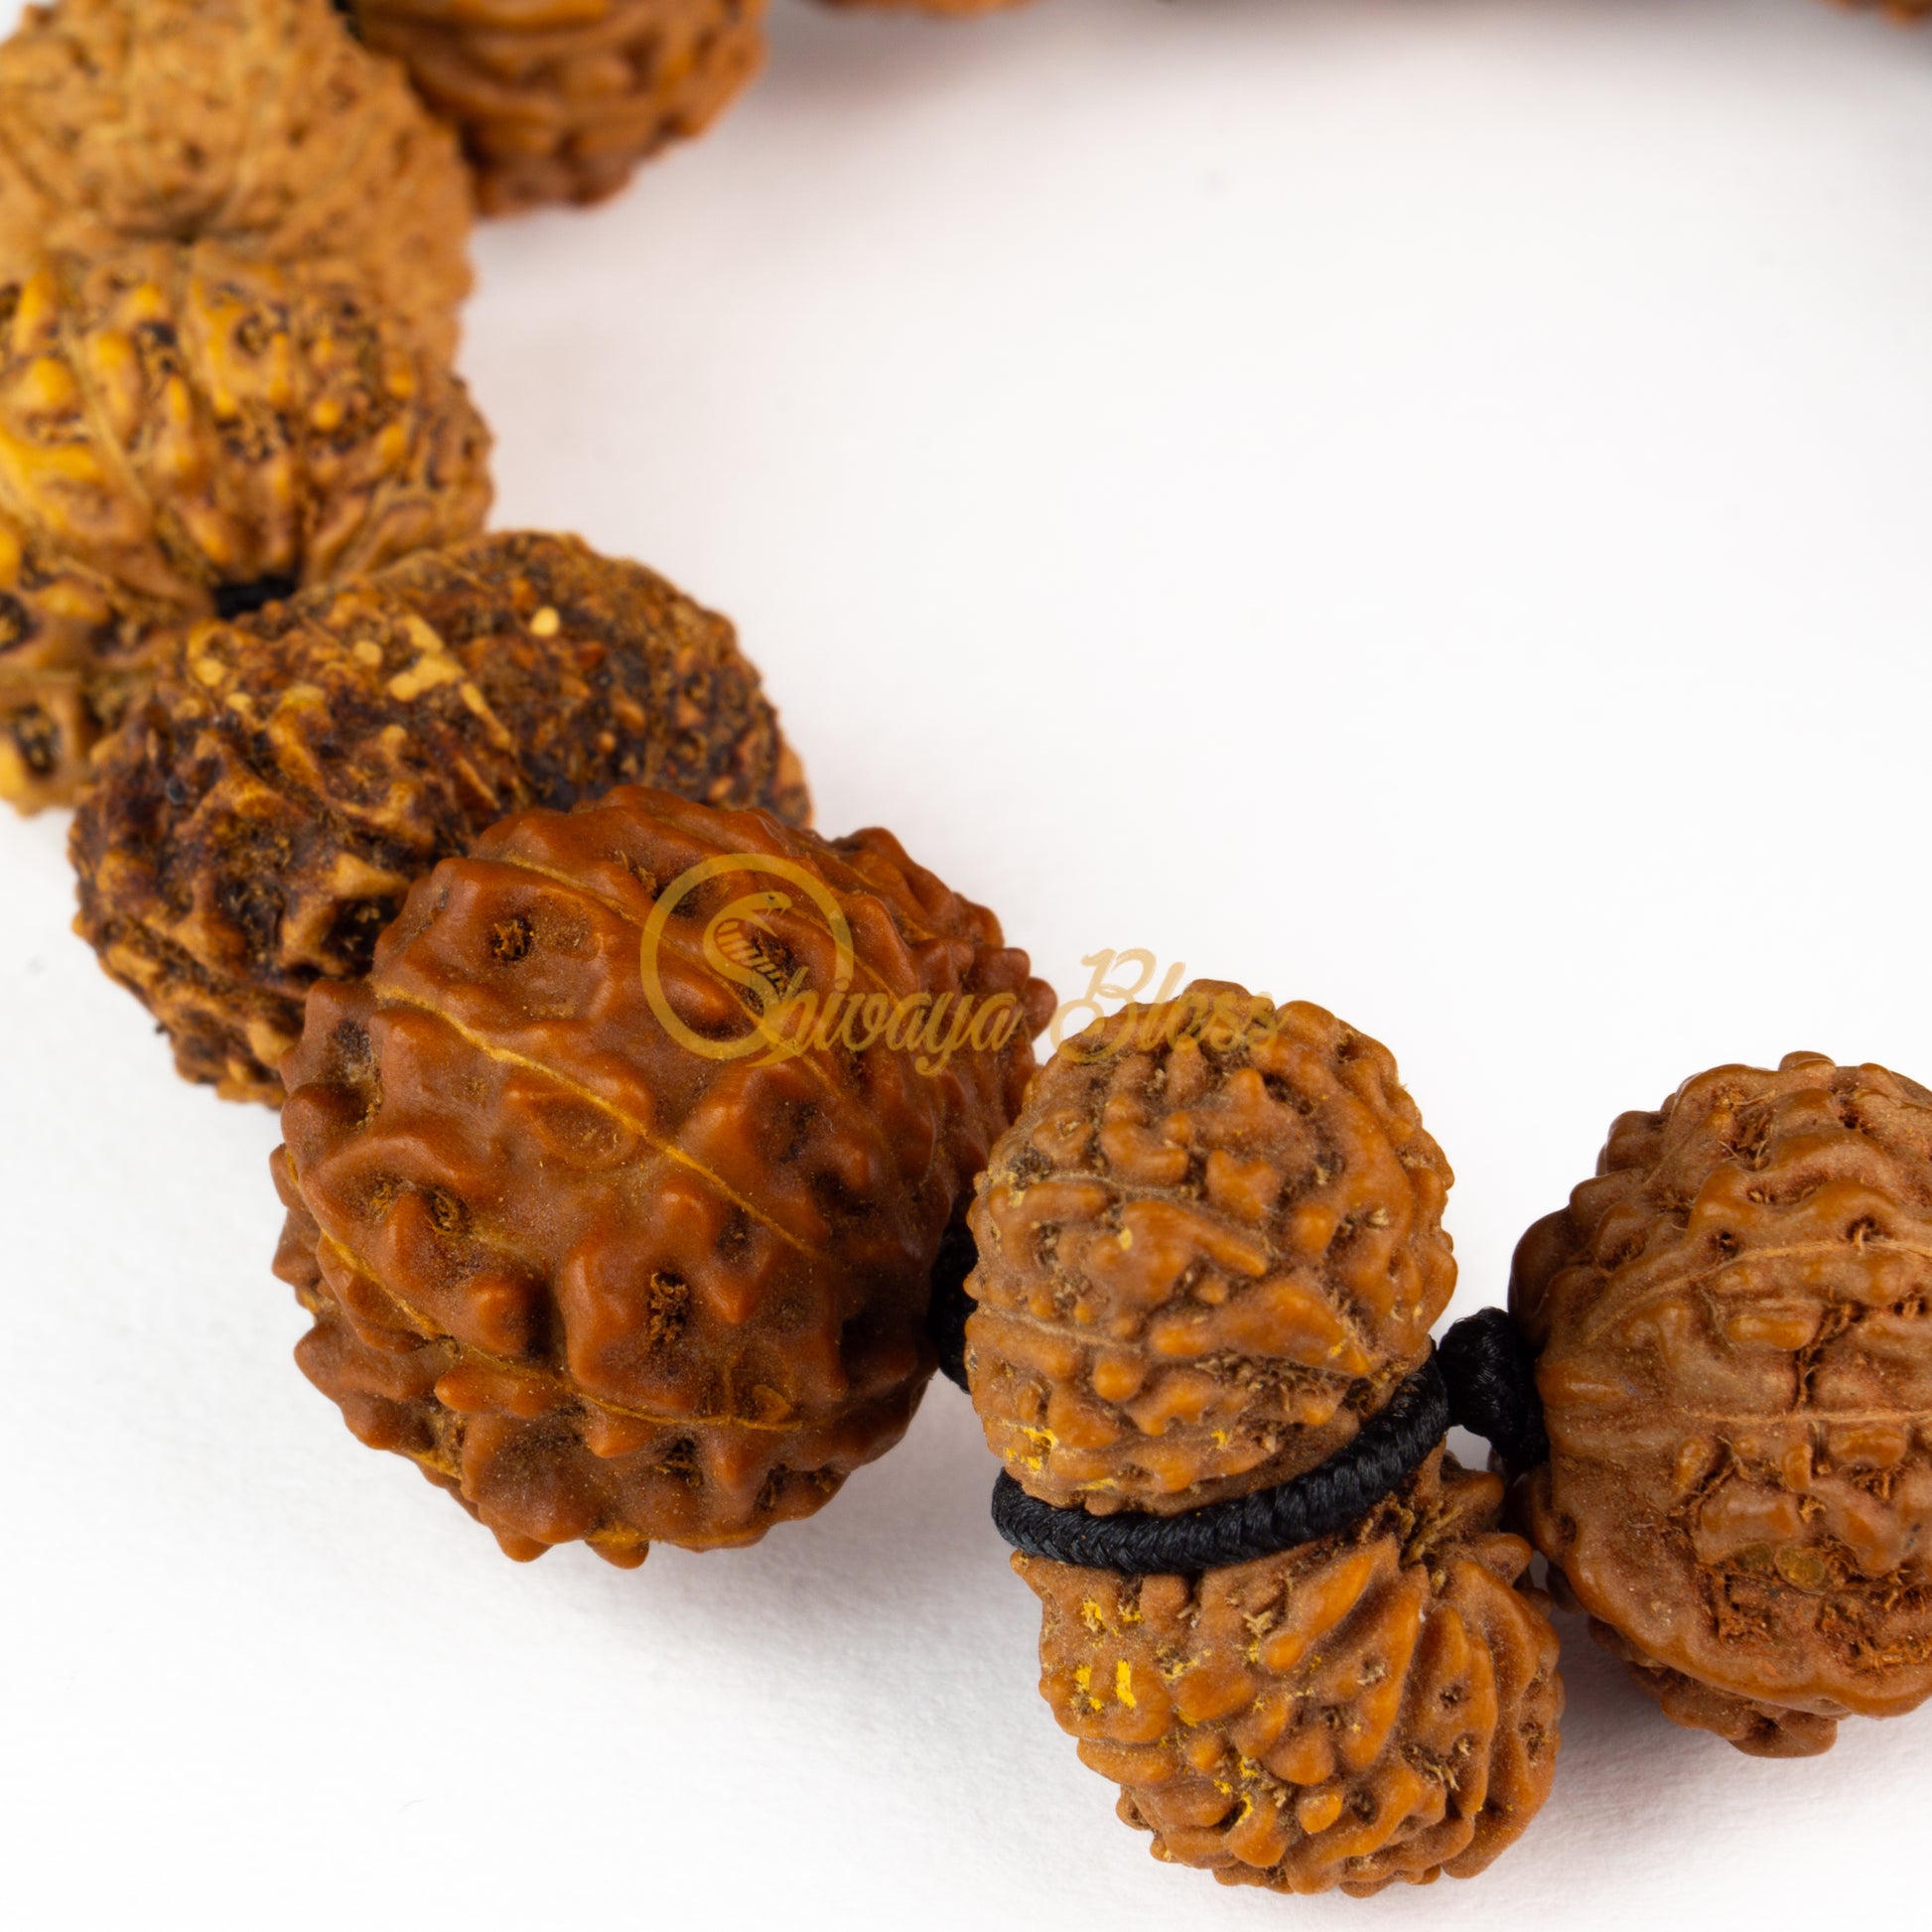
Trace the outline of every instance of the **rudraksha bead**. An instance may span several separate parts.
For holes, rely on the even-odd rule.
[[[1520,1482],[1521,1510],[1559,1587],[1673,1719],[1760,1755],[1799,1755],[1829,1749],[1841,1718],[1902,1714],[1932,1694],[1932,1092],[1888,1070],[1798,1052],[1772,1069],[1725,1065],[1690,1078],[1660,1109],[1617,1118],[1593,1178],[1525,1235],[1516,1255],[1510,1304],[1537,1359],[1550,1457]]]
[[[811,1513],[905,1430],[936,1359],[926,1328],[930,1271],[949,1222],[1022,1095],[1052,998],[987,911],[946,889],[881,830],[828,842],[755,812],[726,812],[628,786],[582,811],[520,813],[417,884],[363,982],[318,984],[288,1077],[277,1180],[291,1213],[277,1266],[315,1319],[298,1359],[365,1443],[410,1456],[522,1559],[579,1537],[616,1564],[641,1563],[654,1540],[703,1549],[753,1542],[775,1523]],[[803,1032],[773,1032],[776,988],[805,1000]]]

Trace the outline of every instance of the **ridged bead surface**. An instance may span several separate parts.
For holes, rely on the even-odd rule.
[[[233,1097],[280,1101],[278,1062],[295,1042],[309,986],[361,974],[410,883],[509,812],[535,803],[567,808],[622,783],[646,781],[717,806],[758,805],[795,823],[810,813],[801,773],[732,626],[641,566],[598,555],[577,539],[522,532],[415,555],[382,574],[295,599],[233,625],[204,625],[102,753],[69,841],[81,888],[79,927],[111,974],[145,1002],[172,1037],[181,1071]]]
[[[967,1336],[974,1397],[992,1449],[1030,1492],[1055,1504],[1172,1512],[1267,1486],[1316,1465],[1344,1444],[1428,1353],[1430,1328],[1451,1296],[1455,1265],[1440,1220],[1451,1174],[1383,1046],[1307,1002],[1278,1007],[1206,981],[1167,1008],[1135,1008],[1061,1044],[979,1185],[971,1220],[979,1251]],[[1175,1017],[1189,998],[1205,1013],[1224,1000],[1229,1019],[1189,1032]]]
[[[1828,1748],[1840,1718],[1903,1713],[1932,1694],[1932,1092],[1878,1066],[1840,1066],[1817,1054],[1791,1054],[1777,1070],[1725,1065],[1688,1080],[1661,1110],[1618,1118],[1593,1177],[1523,1238],[1510,1303],[1534,1347],[1552,1453],[1522,1484],[1521,1502],[1533,1537],[1608,1644],[1678,1722],[1717,1731],[1750,1753],[1787,1756]]]
[[[884,831],[828,843],[755,813],[725,813],[637,787],[574,814],[534,811],[512,818],[415,886],[365,981],[317,987],[289,1078],[276,1179],[291,1210],[277,1267],[315,1318],[298,1359],[365,1443],[411,1456],[523,1558],[577,1537],[617,1563],[640,1562],[653,1539],[706,1548],[753,1542],[774,1523],[818,1509],[849,1473],[898,1440],[935,1362],[924,1324],[931,1267],[948,1220],[1020,1099],[1051,999],[991,916],[915,866]],[[1005,1044],[936,1059],[884,1043],[720,1059],[675,1038],[651,1007],[641,945],[657,899],[696,866],[727,862],[664,922],[655,979],[680,1022],[707,1039],[745,1039],[751,1011],[717,961],[759,957],[832,986],[836,943],[803,903],[764,909],[759,953],[719,952],[718,918],[770,888],[770,859],[809,873],[849,920],[854,987],[904,1001],[1005,1000],[1016,1022]]]
[[[0,260],[43,249],[95,256],[131,240],[211,240],[284,266],[338,257],[355,266],[385,310],[405,318],[440,356],[455,352],[458,306],[469,290],[470,185],[452,133],[428,114],[395,65],[356,46],[330,0],[61,0],[27,8],[18,31],[0,46]]]
[[[369,46],[404,63],[426,102],[460,132],[483,210],[494,214],[547,204],[596,202],[621,190],[639,163],[669,142],[701,133],[758,70],[763,60],[763,0],[355,0],[356,15]]]
[[[87,758],[195,622],[214,616],[223,593],[263,594],[379,568],[420,547],[458,541],[482,527],[490,501],[487,434],[461,383],[402,321],[339,271],[277,267],[207,242],[139,244],[91,257],[63,256],[20,267],[0,256],[0,795],[23,809],[71,801],[85,777]]]
[[[1374,1892],[1392,1881],[1477,1873],[1522,1833],[1548,1795],[1556,1759],[1562,1695],[1555,1637],[1537,1595],[1518,1588],[1532,1555],[1526,1543],[1497,1529],[1503,1488],[1498,1478],[1461,1471],[1439,1450],[1406,1486],[1351,1531],[1205,1576],[1130,1578],[1018,1557],[1014,1566],[1042,1599],[1041,1692],[1089,1766],[1121,1785],[1120,1817],[1153,1834],[1156,1857],[1212,1870],[1219,1881],[1291,1892]]]

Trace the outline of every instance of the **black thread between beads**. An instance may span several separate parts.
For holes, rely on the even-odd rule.
[[[964,1285],[977,1263],[977,1248],[968,1226],[958,1221],[947,1228],[930,1274],[930,1297],[928,1307],[928,1329],[938,1351],[939,1372],[961,1389],[970,1392],[965,1362],[965,1325],[976,1304]]]
[[[1531,1468],[1549,1458],[1549,1445],[1534,1376],[1534,1357],[1507,1311],[1489,1307],[1458,1321],[1445,1335],[1438,1354],[1449,1392],[1451,1422],[1487,1440],[1511,1473]]]
[[[1275,1487],[1169,1517],[1125,1511],[1106,1516],[1050,1505],[1031,1496],[1004,1471],[995,1484],[992,1518],[1003,1539],[1025,1554],[1074,1566],[1141,1575],[1191,1575],[1272,1555],[1351,1526],[1401,1486],[1435,1449],[1449,1426],[1450,1396],[1433,1353],[1342,1449],[1312,1470]]]
[[[291,575],[271,574],[247,583],[223,583],[215,586],[212,595],[217,617],[225,623],[259,611],[270,603],[285,601],[296,594],[300,584]]]

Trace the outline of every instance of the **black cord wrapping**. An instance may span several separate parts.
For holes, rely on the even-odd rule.
[[[1487,1440],[1511,1472],[1529,1469],[1549,1458],[1549,1445],[1534,1376],[1534,1359],[1522,1335],[1505,1310],[1489,1307],[1457,1322],[1446,1333],[1438,1353],[1449,1389],[1451,1422]]]
[[[1022,1553],[1075,1566],[1139,1575],[1194,1575],[1285,1551],[1357,1522],[1411,1477],[1454,1424],[1485,1438],[1512,1471],[1532,1467],[1549,1453],[1530,1351],[1505,1310],[1490,1308],[1457,1321],[1430,1357],[1330,1460],[1281,1485],[1168,1517],[1128,1510],[1105,1516],[1040,1502],[1004,1470],[997,1479],[991,1507],[1000,1536]],[[932,1270],[928,1323],[943,1375],[966,1390],[965,1327],[976,1304],[965,1285],[977,1261],[975,1243],[963,1221],[947,1229]]]
[[[1448,1429],[1450,1398],[1433,1354],[1331,1459],[1289,1482],[1234,1499],[1166,1517],[1126,1511],[1104,1517],[1040,1502],[1003,1471],[993,1491],[993,1521],[1003,1538],[1021,1552],[1070,1565],[1133,1574],[1195,1574],[1268,1556],[1347,1527],[1398,1488],[1431,1453]]]
[[[931,1271],[927,1328],[937,1348],[939,1372],[964,1391],[969,1388],[965,1362],[965,1325],[976,1304],[964,1286],[977,1261],[977,1250],[971,1232],[963,1222],[956,1222],[947,1228]]]

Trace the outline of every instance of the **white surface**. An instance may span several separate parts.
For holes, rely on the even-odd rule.
[[[780,0],[768,76],[713,136],[656,166],[615,207],[489,228],[464,359],[497,434],[501,520],[565,526],[653,563],[738,620],[808,761],[827,830],[884,820],[944,877],[987,900],[1069,995],[1088,952],[1129,946],[1331,1006],[1388,1041],[1460,1176],[1450,1207],[1467,1308],[1498,1297],[1513,1237],[1587,1171],[1608,1120],[1711,1062],[1811,1046],[1932,1074],[1922,749],[1932,636],[1932,40],[1791,0],[1064,0],[977,26],[828,18]],[[1849,1729],[1827,1761],[1766,1765],[1668,1727],[1566,1622],[1571,1706],[1555,1797],[1532,1833],[1483,1879],[1360,1903],[1233,1893],[1152,1862],[1035,1695],[1036,1612],[985,1521],[992,1467],[960,1398],[937,1388],[903,1449],[755,1552],[612,1571],[576,1549],[521,1570],[401,1461],[362,1451],[288,1361],[301,1320],[267,1266],[279,1218],[264,1173],[274,1122],[178,1084],[142,1016],[69,935],[62,822],[0,823],[0,1226],[5,1227],[7,1586],[0,1602],[0,1898],[15,1925],[1045,1927],[1807,1925],[1920,1921],[1932,1717]]]

